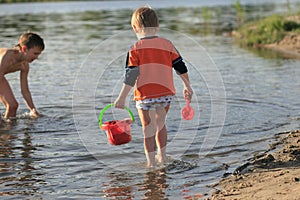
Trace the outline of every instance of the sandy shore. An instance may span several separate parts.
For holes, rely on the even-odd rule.
[[[252,46],[255,48],[261,48],[270,49],[279,52],[282,56],[283,58],[300,59],[300,36],[299,32],[293,31],[295,32],[287,32],[286,34],[281,41],[275,43],[269,44],[256,44]],[[300,15],[294,15],[286,17],[286,20],[291,21],[293,21],[299,24],[300,24]],[[230,35],[234,37],[242,39],[240,33],[236,31],[232,31]]]
[[[263,48],[266,48],[274,50],[279,52],[284,56],[282,57],[291,58],[300,59],[300,34],[289,34],[285,36],[280,42],[272,44],[262,45]]]
[[[234,174],[229,177],[223,179],[218,183],[211,186],[216,191],[206,200],[276,200],[300,200],[300,130],[296,130],[290,132],[280,133],[276,135],[276,142],[270,145],[270,149],[266,152],[251,159],[245,164],[237,169]]]
[[[288,33],[280,42],[273,44],[263,45],[263,47],[275,50],[281,52],[286,57],[291,58],[295,58],[300,59],[300,34],[292,33]],[[290,16],[286,18],[287,20],[296,22],[296,23],[300,24],[300,15],[293,15],[295,16]]]

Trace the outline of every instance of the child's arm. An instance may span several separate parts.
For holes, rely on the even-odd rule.
[[[175,72],[179,75],[183,82],[184,86],[183,94],[185,99],[191,101],[193,93],[193,91],[190,85],[189,77],[188,75],[188,71],[186,66],[181,57],[179,57],[172,62],[172,67],[177,71]]]
[[[124,83],[121,90],[119,95],[117,99],[115,100],[114,105],[117,109],[118,108],[124,109],[126,101],[126,97],[127,97],[132,87],[133,86],[128,85]]]
[[[33,103],[33,102],[32,98],[31,93],[28,86],[28,77],[29,67],[28,63],[22,63],[23,66],[20,73],[21,91],[23,97],[26,104],[30,111],[30,115],[35,118],[39,116],[39,114],[36,109]]]
[[[181,74],[180,77],[182,79],[184,86],[184,91],[183,89],[184,97],[184,98],[190,101],[191,101],[193,93],[193,91],[190,85],[190,83],[188,73],[183,73],[185,74]]]
[[[131,89],[135,84],[136,80],[139,75],[139,67],[132,67],[126,66],[126,70],[123,84],[122,88],[118,97],[115,101],[114,104],[116,108],[119,108],[124,109],[126,101],[126,97],[127,97]]]

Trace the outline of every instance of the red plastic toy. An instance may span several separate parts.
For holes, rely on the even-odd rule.
[[[187,120],[191,120],[194,116],[194,111],[192,107],[191,109],[190,102],[189,100],[186,100],[186,108],[185,106],[182,110],[182,115],[183,119]]]
[[[134,123],[134,118],[132,113],[126,106],[125,108],[129,113],[132,119],[128,118],[127,118],[123,120],[113,120],[102,124],[102,119],[103,115],[106,110],[114,105],[115,104],[110,104],[101,110],[99,117],[99,125],[101,129],[106,130],[108,141],[110,144],[115,145],[120,145],[128,143],[131,141],[132,137],[130,130],[130,124]]]

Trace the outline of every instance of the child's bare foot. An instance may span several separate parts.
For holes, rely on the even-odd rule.
[[[156,161],[160,164],[164,164],[166,161],[165,156],[163,156],[159,154],[157,155],[156,156]]]
[[[155,165],[151,164],[148,163],[147,166],[147,168],[155,168]]]
[[[147,167],[152,168],[156,167],[155,166],[155,162],[156,164],[155,159],[155,152],[145,152],[147,160]]]

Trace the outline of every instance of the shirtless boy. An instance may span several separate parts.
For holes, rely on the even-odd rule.
[[[30,115],[35,118],[39,116],[39,114],[34,105],[31,94],[28,85],[29,63],[33,62],[41,53],[45,47],[43,40],[40,36],[34,33],[29,32],[21,35],[18,42],[18,45],[13,48],[0,48],[0,99],[1,103],[5,106],[6,110],[4,116],[5,120],[16,116],[18,107],[18,103],[7,80],[5,76],[6,74],[15,72],[20,71],[20,78],[21,92],[26,104],[30,111]]]

